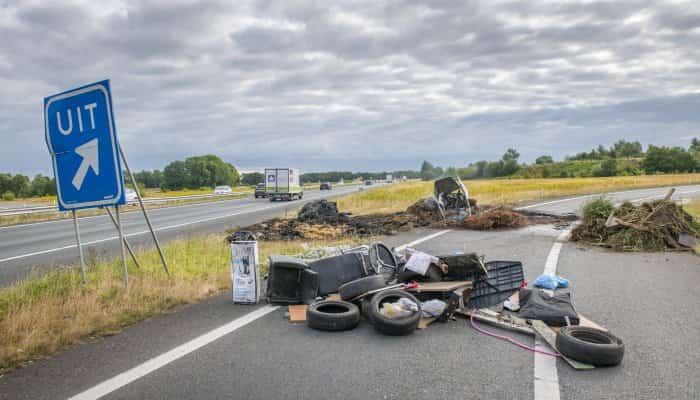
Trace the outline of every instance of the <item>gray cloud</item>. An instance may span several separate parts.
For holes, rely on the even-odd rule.
[[[0,139],[0,171],[32,173],[50,171],[48,153],[43,140],[42,97],[97,80],[111,78],[118,133],[134,168],[162,168],[169,160],[212,152],[245,169],[286,162],[307,170],[416,168],[423,158],[443,164],[462,165],[480,159],[497,157],[509,146],[518,147],[527,161],[545,153],[560,157],[623,137],[648,143],[686,145],[692,135],[700,135],[700,88],[699,71],[700,7],[697,2],[649,1],[565,3],[505,1],[475,2],[390,0],[383,2],[369,0],[348,2],[268,1],[247,2],[145,1],[90,2],[77,0],[58,4],[35,1],[4,4],[0,9]]]

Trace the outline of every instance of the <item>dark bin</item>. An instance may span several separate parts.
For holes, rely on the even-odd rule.
[[[313,271],[318,273],[319,280],[318,295],[323,296],[338,292],[338,288],[343,284],[357,279],[367,275],[365,271],[365,264],[363,261],[363,255],[359,253],[348,253],[340,255],[325,258],[309,263],[308,267]]]
[[[524,282],[524,276],[522,263],[517,261],[492,261],[484,263],[488,274],[481,273],[473,279],[473,287],[471,291],[467,308],[474,309],[489,307],[496,305],[506,300],[512,295],[514,291],[519,289]]]
[[[269,276],[267,286],[266,296],[271,303],[294,304],[299,304],[303,302],[304,298],[304,292],[303,281],[311,280],[318,282],[316,275],[310,276],[309,272],[305,272],[309,266],[302,260],[294,257],[286,256],[274,255],[269,257]]]

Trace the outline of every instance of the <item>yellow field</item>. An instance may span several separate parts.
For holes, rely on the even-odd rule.
[[[141,271],[130,263],[129,291],[125,291],[123,284],[121,258],[103,262],[91,262],[88,268],[88,285],[83,287],[78,269],[57,270],[40,277],[34,277],[16,285],[0,290],[0,374],[5,370],[14,368],[19,363],[52,353],[63,346],[76,343],[83,337],[112,334],[124,327],[182,304],[192,303],[231,287],[229,250],[222,234],[171,242],[163,248],[172,273],[170,278],[163,272],[157,252],[153,250],[139,252],[137,256],[142,266]],[[271,254],[296,254],[304,251],[302,242],[260,242],[261,274],[267,273],[267,257]],[[306,242],[311,247],[322,243]],[[354,241],[344,241],[331,244],[350,243]]]
[[[664,186],[695,184],[700,183],[700,174],[678,174],[673,175],[585,178],[535,179],[500,179],[465,181],[470,197],[474,197],[482,204],[514,204],[524,201],[629,189]],[[433,182],[406,182],[372,189],[342,197],[337,200],[341,211],[363,214],[379,212],[392,212],[404,210],[416,201],[431,194],[433,189]]]

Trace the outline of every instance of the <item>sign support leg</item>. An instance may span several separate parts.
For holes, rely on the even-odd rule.
[[[128,273],[126,256],[126,252],[124,242],[124,237],[123,230],[120,219],[120,215],[119,206],[116,204],[115,209],[116,219],[120,242],[123,265],[124,278],[125,288],[129,289],[128,288]]]
[[[125,168],[129,176],[130,181],[132,184],[136,193],[138,201],[146,222],[151,233],[163,265],[165,271],[168,276],[170,276],[169,268],[168,266],[163,252],[158,239],[156,235],[149,217],[142,200],[142,196],[141,195],[135,179],[129,167],[127,162],[121,145],[119,145],[119,149],[121,158]]]
[[[73,221],[76,235],[77,245],[79,252],[80,259],[81,265],[81,270],[82,280],[84,285],[87,283],[86,270],[83,251],[81,243],[79,227],[76,210],[72,210]]]
[[[131,246],[125,236],[124,239],[124,243],[130,255],[136,266],[140,269],[141,267]],[[104,207],[107,212],[107,213],[111,219],[116,228],[119,229],[119,227],[111,211],[108,207]]]

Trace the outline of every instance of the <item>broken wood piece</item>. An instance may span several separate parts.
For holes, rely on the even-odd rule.
[[[489,309],[479,309],[475,311],[474,316],[475,320],[493,325],[498,327],[531,335],[535,335],[535,332],[525,319],[509,315],[496,312]],[[456,312],[471,318],[472,312],[469,310],[461,309]]]
[[[329,294],[326,299],[327,300],[341,301],[341,299],[339,293],[331,293],[333,294]]]
[[[306,314],[308,306],[309,305],[303,304],[299,305],[289,305],[288,307],[289,317],[289,321],[294,323],[295,322],[306,322]]]
[[[417,288],[413,289],[408,289],[409,291],[422,292],[451,292],[458,289],[463,288],[472,288],[472,281],[443,281],[441,282],[419,282]]]
[[[556,332],[542,321],[538,320],[531,320],[532,327],[537,334],[553,349],[558,352],[556,345]],[[592,365],[580,362],[567,357],[561,354],[561,358],[569,364],[573,368],[578,370],[591,369],[596,368]]]
[[[438,319],[434,317],[422,317],[419,322],[417,329],[424,329],[429,325]]]

